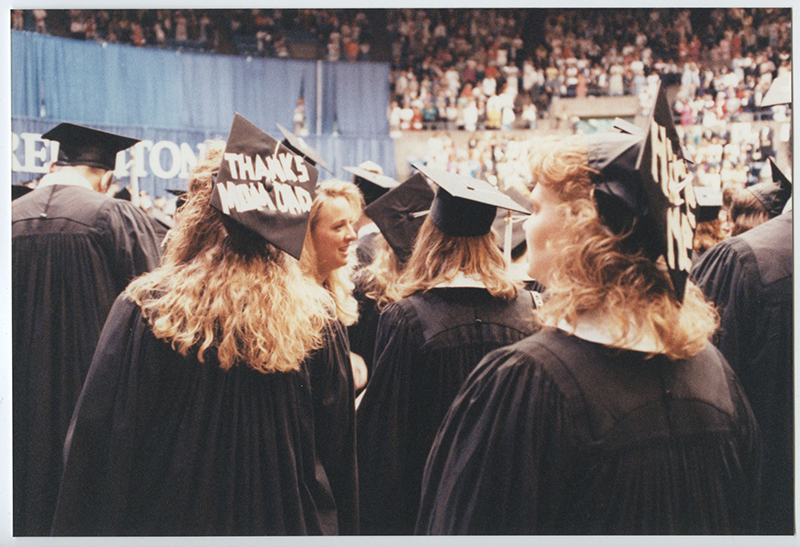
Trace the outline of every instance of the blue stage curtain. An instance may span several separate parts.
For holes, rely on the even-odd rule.
[[[386,135],[390,132],[387,112],[390,101],[389,66],[385,63],[359,62],[325,63],[324,90],[328,91],[329,102],[324,103],[324,111],[333,113],[338,124],[338,132],[342,135]]]
[[[304,98],[308,131],[315,133],[317,110],[317,62],[191,53],[74,40],[12,30],[12,114],[19,117],[90,123],[171,128],[201,128],[224,129],[228,127],[234,112],[238,112],[266,131],[274,131],[276,122],[292,130],[294,109],[300,96]],[[385,63],[359,62],[323,63],[322,134],[332,134],[337,120],[339,134],[357,136],[388,135],[387,107],[389,103],[389,65]]]
[[[81,41],[21,31],[11,31],[12,132],[43,133],[61,121],[84,124],[149,140],[196,144],[212,136],[226,138],[234,112],[238,112],[268,133],[281,140],[276,122],[292,131],[294,109],[300,97],[304,97],[308,143],[317,148],[339,177],[349,179],[351,175],[340,168],[371,160],[382,165],[387,175],[395,176],[394,142],[388,135],[389,67],[387,63],[357,62],[322,63],[322,135],[315,135],[317,124],[317,83],[319,62],[294,60],[254,58],[185,52]],[[157,196],[165,186],[173,187],[183,181],[149,176],[139,181],[143,188]],[[20,182],[34,178],[31,174],[14,173],[12,181]],[[332,176],[323,171],[321,181]],[[338,124],[338,134],[334,134],[334,122]]]

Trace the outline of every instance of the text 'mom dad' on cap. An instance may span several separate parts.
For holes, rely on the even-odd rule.
[[[141,140],[115,134],[84,126],[63,122],[44,134],[41,138],[59,142],[59,148],[57,165],[83,165],[113,171],[116,164],[116,157],[119,152],[132,146]]]
[[[237,113],[233,121],[220,167],[211,196],[211,205],[233,220],[295,258],[299,260],[301,254],[319,171],[302,157],[284,146]]]
[[[526,214],[529,212],[488,182],[461,175],[416,164],[411,164],[439,187],[431,207],[431,220],[438,229],[451,236],[481,236],[489,233],[496,215],[498,207]]]

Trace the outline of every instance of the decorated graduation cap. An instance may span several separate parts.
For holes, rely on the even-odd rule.
[[[411,165],[435,183],[438,187],[430,212],[432,222],[441,231],[451,236],[481,236],[489,233],[496,216],[498,207],[521,213],[529,212],[508,196],[487,182],[458,174],[413,164]]]
[[[508,254],[511,258],[522,247],[526,240],[523,226],[524,222],[529,216],[529,211],[523,214],[513,212],[506,210],[500,210],[497,214],[492,226],[492,229],[498,237],[500,250],[505,252],[508,245],[509,252]],[[510,187],[502,191],[522,207],[527,210],[530,202],[523,194],[514,188]],[[506,242],[509,223],[510,221],[510,242]]]
[[[421,173],[417,173],[401,184],[390,190],[365,208],[365,214],[373,220],[400,261],[405,262],[410,257],[416,237],[424,220],[425,216],[429,213],[434,197],[434,193]]]
[[[651,117],[643,134],[611,133],[589,136],[589,166],[600,172],[594,178],[594,196],[601,219],[614,233],[626,235],[622,245],[627,252],[643,251],[652,261],[664,255],[678,301],[682,301],[690,268],[693,234],[696,227],[696,201],[689,175],[664,89],[659,87]]]
[[[15,200],[31,192],[34,189],[23,184],[11,184],[11,201]]]
[[[41,136],[42,138],[59,142],[59,149],[57,165],[83,165],[113,171],[115,167],[117,153],[136,144],[140,140],[74,124],[63,122]]]
[[[318,174],[318,170],[302,157],[284,146],[237,113],[231,127],[221,165],[214,184],[210,202],[212,206],[234,221],[297,259],[301,254]]]
[[[759,183],[746,188],[746,190],[752,193],[767,212],[770,218],[778,217],[782,212],[792,193],[792,184],[776,165],[773,159],[770,156],[769,161],[772,171],[772,181]]]
[[[719,212],[723,204],[723,198],[721,189],[698,186],[693,189],[695,194],[697,209],[696,213],[698,222],[712,221],[718,218]]]
[[[385,175],[371,171],[360,167],[344,167],[343,169],[354,175],[353,181],[360,189],[365,201],[366,205],[369,205],[392,189],[398,187],[400,183],[394,179]]]
[[[760,107],[767,107],[792,103],[792,88],[791,73],[784,73],[774,79],[768,90],[762,99]]]
[[[645,130],[621,118],[616,117],[613,124],[614,129],[626,134],[638,136],[642,138],[646,136]],[[690,152],[684,146],[682,149],[683,159],[690,164],[694,164],[693,158]]]
[[[276,123],[278,128],[284,136],[284,140],[280,143],[295,153],[305,158],[307,162],[314,166],[318,165],[332,174],[333,171],[316,150],[308,145],[302,138],[289,131],[281,125]]]

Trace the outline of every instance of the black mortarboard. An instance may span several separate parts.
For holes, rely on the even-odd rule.
[[[228,217],[297,259],[301,254],[319,171],[302,157],[283,146],[246,119],[237,113],[232,124],[223,158],[211,195],[211,205]]]
[[[601,172],[595,179],[595,199],[602,221],[617,234],[627,233],[624,244],[627,252],[643,251],[652,261],[664,255],[678,300],[682,300],[690,268],[693,233],[696,228],[696,203],[692,185],[687,183],[687,168],[664,89],[659,87],[652,115],[643,136],[623,133],[610,133],[589,136],[589,166]]]
[[[306,159],[312,166],[318,165],[333,174],[333,171],[323,159],[317,151],[311,147],[300,137],[289,131],[279,124],[275,123],[285,138],[281,143],[295,153],[300,155]]]
[[[768,213],[770,218],[778,217],[782,212],[792,193],[792,184],[780,170],[770,156],[769,161],[772,171],[772,181],[759,183],[746,188],[746,190],[752,193]]]
[[[393,178],[358,167],[344,167],[343,169],[354,175],[353,181],[360,189],[367,206],[385,194],[390,190],[399,186],[400,183]]]
[[[760,107],[768,107],[772,106],[792,103],[792,86],[791,73],[784,73],[774,79],[768,90],[763,97],[761,103]]]
[[[11,199],[12,201],[19,198],[32,191],[33,188],[26,186],[22,184],[11,184]]]
[[[523,225],[530,213],[520,214],[513,214],[509,211],[498,211],[492,227],[498,239],[498,244],[502,252],[505,251],[505,234],[508,218],[510,216],[511,224],[511,241],[510,248],[512,257],[516,250],[526,242]],[[523,208],[528,209],[530,202],[523,194],[514,188],[510,187],[502,191]]]
[[[167,192],[177,197],[176,204],[176,210],[182,206],[186,202],[185,195],[188,190],[176,189],[166,189]]]
[[[722,193],[720,189],[698,186],[693,188],[697,204],[697,209],[696,213],[698,222],[712,221],[718,218],[719,212],[723,204]]]
[[[489,233],[499,207],[527,214],[527,210],[487,182],[458,174],[413,164],[411,164],[439,187],[431,207],[431,219],[434,225],[443,232],[452,236],[480,236]]]
[[[130,147],[137,143],[139,139],[122,136],[91,128],[64,122],[42,135],[42,138],[59,142],[59,149],[57,165],[83,165],[108,170],[115,170],[117,153]]]
[[[117,199],[128,201],[132,201],[132,196],[129,187],[126,186],[115,193],[113,197]]]
[[[389,191],[366,207],[364,213],[373,220],[400,261],[405,262],[411,254],[416,237],[434,198],[434,193],[421,173],[416,173],[404,182]]]

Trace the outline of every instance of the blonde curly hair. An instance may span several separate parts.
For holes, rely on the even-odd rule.
[[[557,240],[555,246],[561,250],[559,263],[555,265],[547,287],[548,298],[544,306],[535,312],[540,323],[555,328],[562,320],[574,325],[580,315],[596,312],[612,323],[620,334],[619,345],[635,338],[637,329],[644,329],[656,334],[670,359],[688,358],[701,351],[718,327],[718,316],[712,305],[707,302],[699,289],[688,281],[682,305],[677,301],[663,259],[653,263],[642,254],[630,254],[622,251],[622,238],[614,234],[600,221],[593,197],[592,171],[588,166],[588,149],[585,137],[577,135],[564,138],[543,139],[530,161],[537,181],[555,192],[564,202],[560,205],[565,219],[563,229],[553,235]]]
[[[136,279],[128,287],[125,294],[138,304],[155,336],[170,343],[181,355],[193,354],[203,363],[210,354],[215,355],[220,367],[226,370],[235,365],[247,366],[263,373],[298,370],[301,362],[323,343],[323,328],[333,318],[331,296],[301,272],[298,262],[267,242],[226,218],[209,205],[214,179],[218,171],[225,145],[222,141],[204,142],[205,152],[189,174],[187,191],[177,224],[169,233],[161,267]]]

